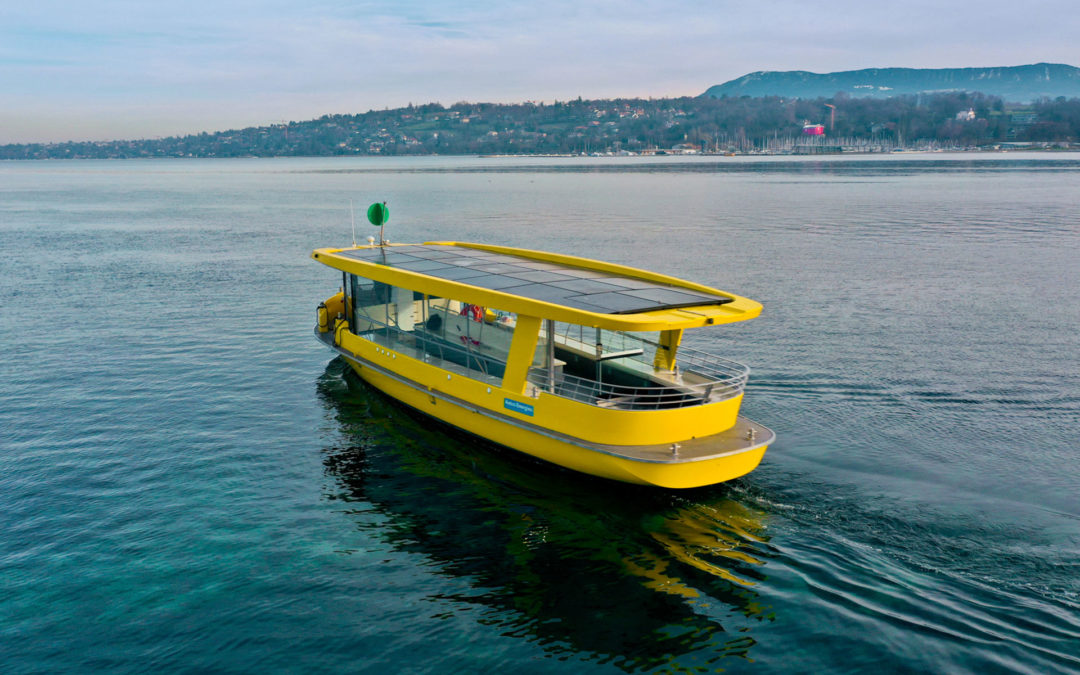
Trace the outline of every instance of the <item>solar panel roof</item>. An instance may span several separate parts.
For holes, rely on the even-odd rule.
[[[391,247],[341,250],[338,255],[371,263],[382,264],[448,280],[528,298],[599,313],[624,314],[702,305],[718,305],[732,302],[731,298],[612,273],[595,271],[558,263],[538,261],[518,256],[440,244],[422,244]]]

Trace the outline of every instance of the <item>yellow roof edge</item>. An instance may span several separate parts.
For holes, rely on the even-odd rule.
[[[679,278],[628,266],[576,256],[504,246],[466,242],[444,241],[425,242],[425,245],[448,245],[519,256],[545,262],[555,262],[597,271],[609,272],[643,280],[652,281],[735,299],[741,297],[731,293]]]
[[[649,280],[667,283],[672,279],[682,286],[733,298],[732,302],[721,305],[706,305],[628,314],[611,314],[597,313],[478,287],[417,272],[376,264],[335,254],[350,248],[318,248],[311,253],[313,259],[335,269],[392,285],[405,287],[420,292],[454,299],[524,315],[612,330],[640,332],[689,328],[750,320],[759,315],[762,308],[758,302],[696,284],[632,268],[581,258],[503,247],[488,247],[484,245],[468,245],[473,247],[554,262],[561,262],[600,271],[610,271]],[[460,245],[452,242],[429,242],[453,245]]]

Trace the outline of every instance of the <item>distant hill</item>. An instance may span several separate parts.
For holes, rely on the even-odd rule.
[[[1044,97],[1080,97],[1080,68],[1063,64],[1038,63],[1030,65],[989,68],[954,68],[932,69],[894,68],[868,69],[820,74],[803,71],[758,71],[710,88],[702,96],[715,98],[749,96],[753,97],[776,96],[799,98],[831,97],[841,91],[850,96],[884,98],[906,94],[953,92],[979,92],[1015,102],[1029,102]]]
[[[764,97],[572,100],[567,102],[502,104],[461,102],[449,107],[436,103],[355,114],[326,115],[317,119],[157,139],[0,145],[0,159],[105,159],[109,158],[318,156],[614,154],[755,151],[786,152],[805,142],[805,121],[828,122],[827,138],[847,146],[928,148],[933,147],[966,148],[1014,143],[1066,146],[1080,142],[1080,99],[1039,101],[1030,105],[1012,106],[995,97],[979,93],[953,92],[885,98],[836,98],[827,109],[820,100]]]

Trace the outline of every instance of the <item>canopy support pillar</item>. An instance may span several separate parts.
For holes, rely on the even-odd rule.
[[[519,315],[516,322],[502,382],[502,388],[518,393],[525,393],[528,372],[532,365],[534,359],[542,318],[536,317]]]
[[[660,332],[659,344],[656,350],[654,361],[654,369],[662,371],[670,371],[674,370],[676,362],[676,353],[681,340],[683,329],[673,329],[669,330],[664,330]]]

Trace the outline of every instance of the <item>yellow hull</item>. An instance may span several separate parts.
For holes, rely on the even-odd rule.
[[[727,429],[694,438],[679,438],[678,425],[691,411],[696,419],[702,409],[719,408],[712,413],[727,412],[722,403],[688,409],[655,411],[622,411],[606,410],[542,393],[536,398],[510,393],[498,387],[457,375],[379,346],[343,330],[337,336],[342,345],[334,347],[364,381],[414,409],[460,429],[564,468],[622,482],[671,488],[690,488],[720,483],[749,473],[759,464],[773,436],[769,430],[743,418],[733,419]],[[660,427],[642,433],[641,418]],[[563,433],[568,423],[582,433]],[[614,422],[623,420],[629,423],[620,429]],[[735,400],[732,418],[739,406]]]

